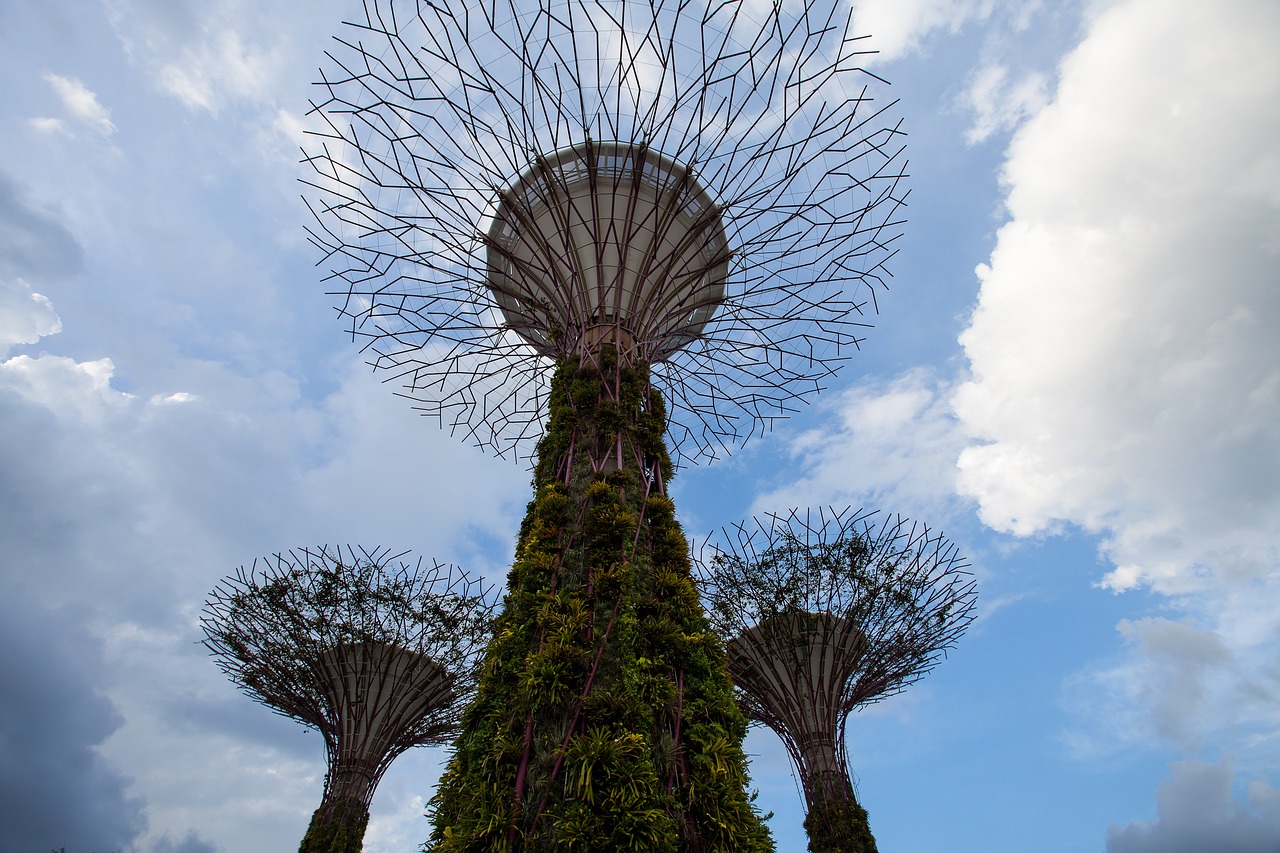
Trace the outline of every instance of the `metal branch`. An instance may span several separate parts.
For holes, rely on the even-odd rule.
[[[496,454],[529,457],[542,430],[550,372],[557,358],[579,356],[590,328],[621,327],[670,403],[669,437],[678,461],[711,460],[770,428],[820,390],[856,348],[884,281],[907,197],[901,126],[868,93],[882,81],[856,66],[861,50],[835,0],[802,0],[755,14],[744,0],[724,2],[581,0],[487,0],[483,3],[367,0],[363,15],[333,47],[312,109],[326,124],[305,156],[312,242],[320,249],[339,311],[370,362],[427,416]],[[648,288],[642,296],[610,283],[619,265],[633,264]],[[620,313],[610,313],[580,294],[610,288]],[[573,188],[589,179],[591,198]]]
[[[225,674],[252,699],[323,734],[329,763],[325,798],[361,801],[366,809],[379,779],[396,756],[413,746],[450,741],[463,709],[474,693],[479,661],[490,632],[495,601],[484,585],[450,564],[403,561],[406,554],[353,546],[321,546],[272,555],[239,568],[209,594],[201,621],[206,645]]]
[[[753,721],[767,725],[781,737],[797,767],[809,802],[837,799],[852,788],[845,746],[845,726],[851,711],[898,693],[932,669],[961,636],[973,619],[977,584],[955,546],[920,522],[848,508],[791,511],[785,515],[768,514],[722,530],[719,540],[706,542],[694,558],[712,626],[725,639],[741,703]]]

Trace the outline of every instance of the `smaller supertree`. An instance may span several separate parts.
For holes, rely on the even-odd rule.
[[[404,553],[344,546],[320,546],[261,558],[224,579],[209,595],[202,620],[206,644],[225,674],[251,698],[322,733],[329,762],[323,799],[299,848],[302,853],[344,853],[361,850],[374,789],[394,758],[412,746],[444,743],[452,738],[462,710],[473,696],[478,659],[491,628],[492,604],[482,585],[451,565],[404,562]]]
[[[730,668],[741,704],[752,721],[766,725],[780,736],[796,766],[806,803],[806,825],[812,851],[866,853],[876,850],[865,812],[855,797],[845,741],[846,724],[851,711],[897,693],[931,669],[972,622],[976,583],[952,544],[926,527],[899,517],[878,521],[873,512],[846,510],[769,514],[724,530],[724,543],[708,543],[697,561],[711,623],[726,641]]]

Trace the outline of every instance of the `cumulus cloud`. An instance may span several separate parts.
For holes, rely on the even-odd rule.
[[[98,752],[99,745],[123,724],[122,716],[102,691],[102,646],[86,633],[77,616],[65,610],[49,610],[10,585],[0,597],[0,682],[7,686],[0,694],[0,797],[4,801],[5,824],[0,849],[8,853],[66,847],[77,850],[122,848],[129,845],[145,830],[146,820],[141,801],[128,793],[130,781]]]
[[[1025,536],[1075,525],[1100,535],[1104,554],[1115,566],[1103,583],[1115,591],[1144,587],[1167,596],[1182,618],[1137,619],[1118,626],[1125,643],[1121,658],[1083,673],[1070,686],[1081,695],[1081,719],[1096,721],[1098,730],[1075,734],[1089,750],[1160,738],[1192,750],[1213,735],[1249,736],[1266,753],[1264,734],[1280,723],[1273,650],[1280,633],[1280,336],[1280,245],[1275,228],[1280,210],[1280,66],[1280,7],[1263,0],[1240,0],[1209,6],[1189,0],[1130,0],[1099,5],[1082,43],[1062,61],[1054,99],[1021,127],[1010,146],[1004,170],[1008,213],[989,262],[979,267],[980,300],[961,339],[971,369],[953,404],[972,441],[959,455],[959,490],[978,501],[981,519],[995,529]]]
[[[1280,59],[1272,48],[1280,27],[1280,8],[1263,0],[1242,0],[1220,5],[1132,0],[1103,10],[1080,46],[1064,60],[1055,99],[1023,127],[1010,148],[1004,174],[1010,220],[1001,229],[989,263],[979,268],[980,301],[962,338],[972,377],[956,393],[956,411],[976,441],[960,455],[960,489],[978,500],[984,521],[998,529],[1025,536],[1067,521],[1107,535],[1107,553],[1117,565],[1107,582],[1118,590],[1145,583],[1167,593],[1203,588],[1207,578],[1233,572],[1249,577],[1274,569],[1274,531],[1280,528],[1280,321],[1280,246],[1274,227],[1280,207]]]
[[[0,355],[4,355],[15,345],[33,343],[44,337],[61,331],[61,322],[47,297],[33,291],[23,279],[5,280],[0,278]]]
[[[965,441],[950,410],[950,384],[927,370],[912,370],[886,383],[860,384],[824,403],[835,415],[827,425],[801,434],[789,443],[796,464],[785,486],[757,497],[752,512],[822,504],[855,504],[934,519],[947,516],[955,489],[955,460]]]
[[[84,421],[101,424],[109,414],[132,399],[131,395],[118,391],[110,385],[115,366],[109,358],[81,362],[61,356],[43,355],[33,358],[22,354],[12,358],[0,365],[0,385],[15,392],[29,401],[37,403],[61,414],[73,415]]]
[[[1183,602],[1184,615],[1175,619],[1160,616],[1121,621],[1116,628],[1124,646],[1113,658],[1082,671],[1066,680],[1065,703],[1077,721],[1063,737],[1071,753],[1082,758],[1093,758],[1134,747],[1152,748],[1171,743],[1187,752],[1197,752],[1210,743],[1230,740],[1249,763],[1263,767],[1280,762],[1280,747],[1271,735],[1280,725],[1280,670],[1276,669],[1274,649],[1280,644],[1280,625],[1276,625],[1275,602],[1280,600],[1280,579],[1255,580],[1206,601]]]
[[[1232,789],[1235,772],[1226,760],[1216,765],[1197,762],[1184,762],[1171,765],[1171,775],[1157,789],[1157,819],[1146,822],[1134,822],[1122,827],[1110,825],[1105,839],[1107,853],[1200,853],[1211,850],[1221,853],[1270,853],[1280,848],[1280,791],[1260,780],[1254,780],[1248,786],[1244,800],[1233,797]]]

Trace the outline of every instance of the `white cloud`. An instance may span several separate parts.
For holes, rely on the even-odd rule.
[[[1015,136],[1005,169],[1010,220],[1000,231],[990,263],[978,269],[983,289],[963,341],[973,375],[957,392],[956,410],[977,442],[960,454],[961,491],[978,499],[986,523],[1023,536],[1068,521],[1107,535],[1107,552],[1117,565],[1108,582],[1117,589],[1147,583],[1168,592],[1204,587],[1207,578],[1233,572],[1250,577],[1273,567],[1274,532],[1280,528],[1280,339],[1272,333],[1280,319],[1280,241],[1274,236],[1280,197],[1280,60],[1272,48],[1280,27],[1280,7],[1255,0],[1212,6],[1135,0],[1102,12],[1085,41],[1064,62],[1056,98]]]
[[[1104,554],[1115,565],[1103,583],[1116,591],[1145,586],[1166,596],[1180,618],[1137,619],[1118,626],[1126,645],[1119,659],[1082,672],[1068,684],[1078,719],[1068,737],[1080,755],[1169,741],[1185,749],[1224,739],[1256,745],[1259,757],[1280,758],[1265,738],[1280,722],[1274,651],[1280,632],[1280,308],[1280,110],[1279,7],[1264,0],[1237,0],[1212,6],[1188,0],[1129,0],[1099,7],[1084,40],[1062,63],[1054,99],[1021,127],[1010,146],[1004,171],[1009,221],[1000,230],[989,263],[979,267],[980,299],[962,339],[971,375],[956,391],[954,409],[973,439],[959,456],[959,491],[977,500],[981,518],[994,529],[1025,536],[1075,525],[1100,535]]]
[[[28,120],[28,123],[39,132],[50,135],[59,134],[68,134],[65,126],[60,120],[50,117],[36,117]]]
[[[955,460],[965,440],[950,411],[950,386],[929,372],[917,368],[883,384],[861,384],[841,393],[823,405],[835,411],[835,419],[827,426],[801,434],[789,443],[799,468],[790,474],[787,485],[757,497],[752,511],[777,511],[792,507],[855,504],[934,519],[945,516],[955,490]]]
[[[118,130],[111,120],[109,111],[98,100],[97,95],[76,78],[67,77],[47,72],[44,76],[58,95],[65,109],[76,119],[104,137],[110,137]]]
[[[22,354],[0,364],[0,387],[14,391],[26,399],[60,415],[70,415],[87,422],[101,424],[108,415],[131,400],[131,395],[110,387],[115,365],[109,358],[80,362],[62,356],[42,355],[34,358]]]
[[[0,355],[5,354],[16,345],[33,343],[44,337],[61,331],[61,322],[47,297],[33,291],[23,279],[6,280],[0,277]]]
[[[1170,778],[1162,782],[1157,792],[1157,819],[1146,822],[1134,822],[1122,827],[1110,825],[1105,839],[1107,853],[1200,853],[1211,850],[1217,853],[1270,853],[1280,848],[1280,792],[1261,780],[1254,780],[1249,784],[1245,802],[1232,796],[1232,787],[1235,774],[1229,760],[1216,765],[1199,762],[1183,762],[1172,765]]]
[[[130,58],[150,72],[157,88],[193,109],[217,114],[231,107],[250,103],[275,112],[274,104],[302,102],[307,92],[294,86],[307,81],[298,75],[314,67],[319,51],[336,22],[347,16],[348,6],[339,0],[310,3],[304,11],[291,4],[263,4],[237,0],[214,0],[198,3],[175,0],[108,0],[108,10],[112,26]]]
[[[1016,81],[1011,81],[1008,68],[998,62],[981,67],[974,75],[962,99],[963,105],[974,114],[973,124],[966,133],[966,141],[972,144],[983,142],[995,134],[1013,130],[1029,117],[1036,114],[1046,104],[1048,97],[1046,77],[1038,72],[1028,72]]]
[[[175,393],[160,395],[154,395],[149,401],[151,405],[180,405],[197,401],[200,397],[186,392],[175,392]]]
[[[1280,726],[1280,669],[1276,668],[1274,650],[1280,643],[1275,604],[1280,598],[1280,577],[1240,583],[1216,595],[1179,601],[1186,614],[1177,620],[1161,616],[1121,621],[1116,628],[1125,646],[1114,659],[1098,663],[1066,680],[1065,703],[1075,720],[1063,740],[1077,758],[1093,758],[1132,748],[1157,748],[1168,743],[1192,753],[1211,743],[1230,743],[1243,760],[1256,767],[1280,764],[1280,744],[1273,735]]]
[[[996,0],[863,0],[854,5],[854,31],[873,35],[867,47],[880,51],[876,61],[889,61],[916,50],[927,35],[936,30],[954,33],[971,20],[984,20],[990,16],[997,5]]]
[[[271,55],[246,43],[237,31],[226,29],[198,42],[182,48],[177,59],[161,66],[159,80],[163,90],[179,99],[188,107],[216,112],[228,101],[234,99],[255,99],[266,92],[265,82],[273,71]]]

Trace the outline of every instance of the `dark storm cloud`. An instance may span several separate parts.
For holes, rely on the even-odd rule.
[[[146,829],[143,802],[126,794],[129,781],[94,749],[121,726],[123,720],[97,683],[102,670],[101,649],[69,612],[48,610],[11,588],[0,595],[0,682],[0,765],[0,798],[4,814],[0,853],[28,853],[65,847],[70,851],[111,850],[126,847]],[[27,566],[30,571],[49,571],[51,566]]]
[[[1232,797],[1233,771],[1227,762],[1214,765],[1190,761],[1172,765],[1172,775],[1157,790],[1157,819],[1149,822],[1135,822],[1123,827],[1110,826],[1107,833],[1106,853],[1204,853],[1211,850],[1217,853],[1274,853],[1280,849],[1280,792],[1259,781],[1249,786],[1247,803]]]
[[[155,589],[140,589],[135,585],[123,585],[107,570],[117,551],[116,536],[127,541],[127,532],[138,520],[131,506],[136,499],[130,481],[118,472],[119,464],[111,460],[112,449],[87,431],[70,428],[48,409],[5,387],[0,373],[0,541],[4,546],[4,562],[0,564],[0,584],[17,584],[49,605],[72,600],[87,601],[99,615],[114,600],[138,601],[141,609],[156,595]]]
[[[6,174],[0,171],[0,277],[15,276],[43,281],[68,277],[80,270],[83,260],[82,249],[70,232],[55,218],[32,207],[23,196],[20,187]]]

